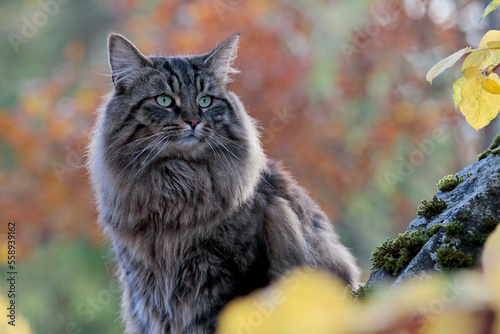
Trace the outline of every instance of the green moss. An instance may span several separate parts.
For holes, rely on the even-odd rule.
[[[498,197],[499,195],[497,191],[498,190],[496,190],[492,188],[490,188],[489,191],[491,195],[496,196]]]
[[[458,251],[452,248],[439,248],[437,251],[437,255],[436,262],[445,268],[451,269],[458,268],[464,268],[471,267],[475,265],[475,260],[472,254],[466,254],[462,251]]]
[[[479,161],[485,158],[489,155],[491,154],[490,150],[487,150],[481,153],[477,156],[477,160]]]
[[[438,199],[435,194],[433,198],[431,201],[423,200],[422,200],[421,204],[418,208],[417,215],[424,216],[422,217],[430,218],[439,214],[443,212],[447,207],[447,205],[445,201],[441,199]]]
[[[487,238],[488,235],[486,234],[479,233],[478,231],[474,231],[472,236],[464,238],[462,240],[465,244],[469,246],[473,246],[477,247],[478,246],[482,246],[485,242]]]
[[[346,287],[345,291],[345,295],[352,299],[356,301],[365,301],[372,293],[374,289],[375,285],[371,284],[368,284],[364,285],[360,285],[357,290],[353,290],[351,286],[349,285]]]
[[[457,186],[464,181],[465,181],[464,177],[460,176],[457,174],[453,175],[448,175],[446,176],[438,182],[437,186],[438,190],[443,191],[443,192],[450,191],[456,188],[456,186]],[[470,172],[466,177],[467,178],[471,176]]]
[[[438,227],[431,227],[430,231],[426,231],[422,229],[407,231],[403,234],[399,234],[397,238],[391,239],[393,238],[386,239],[380,246],[376,247],[372,254],[373,268],[384,268],[389,273],[396,277],[401,272],[420,251],[421,249],[430,238],[433,235],[438,231],[441,226]]]
[[[444,230],[447,235],[452,238],[457,237],[463,234],[466,230],[464,226],[461,222],[455,221],[451,221],[453,222],[450,222],[444,226]]]
[[[464,213],[465,214],[461,214],[459,217],[459,219],[463,221],[467,221],[469,220],[469,216],[468,215]]]
[[[462,242],[469,246],[473,246],[475,247],[482,246],[485,242],[490,234],[493,232],[500,222],[499,220],[494,220],[486,218],[483,221],[483,230],[486,233],[482,233],[478,231],[473,231],[472,234],[474,235],[462,238]],[[450,228],[452,232],[460,232],[461,230],[459,226],[454,226]],[[451,222],[445,226],[445,231],[446,227],[453,223],[462,224],[457,222]],[[445,243],[450,242],[445,239],[444,241]],[[465,230],[458,234],[461,234],[466,231]]]
[[[500,134],[498,134],[493,140],[492,144],[491,144],[487,150],[478,155],[478,161],[483,159],[490,155],[490,154],[494,154],[496,155],[500,154]]]
[[[440,223],[438,223],[428,227],[427,230],[428,234],[431,236],[435,234],[440,230],[443,225]]]

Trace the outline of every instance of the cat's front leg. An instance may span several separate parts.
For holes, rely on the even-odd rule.
[[[212,265],[207,268],[205,265],[201,265],[203,268],[197,268],[196,272],[198,277],[198,285],[192,287],[191,293],[184,296],[175,307],[173,318],[174,323],[179,324],[179,320],[182,319],[182,330],[177,332],[173,327],[172,332],[186,334],[211,334],[215,333],[219,315],[222,309],[235,295],[234,277],[226,269],[217,265]],[[204,273],[201,278],[199,273]],[[215,263],[220,264],[217,260]],[[215,262],[209,261],[213,264]]]

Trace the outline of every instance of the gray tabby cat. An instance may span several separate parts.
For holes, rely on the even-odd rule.
[[[220,310],[230,299],[266,285],[292,268],[300,266],[324,269],[348,284],[357,285],[359,270],[352,255],[339,241],[327,217],[319,207],[279,164],[268,159],[263,152],[254,120],[248,115],[238,97],[226,87],[236,71],[233,67],[239,35],[234,35],[210,52],[202,55],[169,57],[144,56],[123,36],[111,34],[108,43],[114,89],[99,112],[89,152],[89,170],[98,208],[100,224],[111,241],[118,260],[118,274],[123,290],[122,311],[127,333],[185,333],[206,334],[214,332]]]

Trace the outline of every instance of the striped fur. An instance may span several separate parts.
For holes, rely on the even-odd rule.
[[[318,206],[280,165],[266,158],[261,147],[254,120],[248,115],[240,101],[226,86],[235,70],[232,66],[239,35],[233,36],[208,54],[183,57],[145,57],[124,37],[112,34],[108,40],[114,90],[99,111],[89,152],[89,170],[98,208],[100,224],[111,241],[118,260],[118,276],[123,289],[122,312],[127,333],[175,333],[206,334],[214,332],[219,311],[231,299],[265,285],[294,267],[301,266],[325,269],[347,283],[356,286],[359,274],[354,258],[339,241],[328,219]],[[175,102],[170,108],[161,107],[154,98],[164,94],[171,96]],[[197,99],[207,95],[212,96],[212,104],[204,110],[197,105]]]

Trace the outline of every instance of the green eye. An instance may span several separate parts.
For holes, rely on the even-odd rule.
[[[173,100],[170,96],[166,95],[161,95],[156,97],[156,101],[160,106],[167,107],[171,106]]]
[[[205,108],[209,107],[212,102],[212,100],[210,96],[202,96],[198,101],[198,103],[201,108]]]

